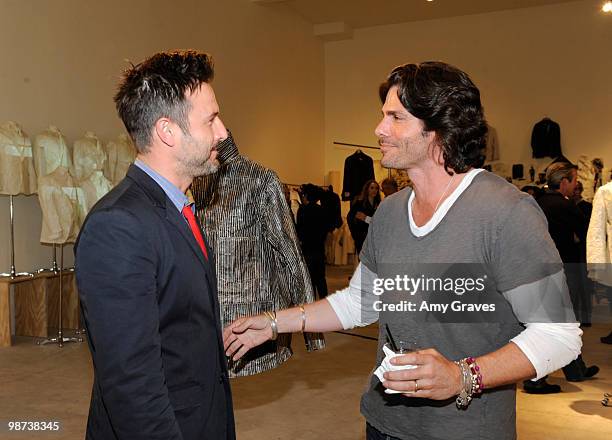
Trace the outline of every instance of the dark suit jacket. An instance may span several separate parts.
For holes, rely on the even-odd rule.
[[[358,151],[349,156],[345,159],[344,170],[342,196],[342,201],[351,201],[362,192],[364,184],[369,180],[374,179],[374,171],[372,158],[359,150]]]
[[[585,243],[588,224],[584,216],[574,203],[566,198],[560,192],[550,190],[536,198],[538,203],[542,209],[547,219],[548,223],[549,232],[555,244],[564,263],[576,263],[584,261],[581,251],[580,243]],[[576,242],[575,237],[580,241]]]
[[[123,181],[95,205],[85,221],[75,247],[76,275],[82,311],[94,368],[94,381],[86,439],[164,440],[235,439],[231,397],[223,348],[214,267],[214,262],[207,262],[184,218],[158,184],[139,168],[132,165]]]
[[[561,155],[560,134],[560,127],[558,123],[548,118],[545,118],[535,124],[532,131],[531,143],[532,149],[532,156],[535,158],[551,157],[556,158]]]

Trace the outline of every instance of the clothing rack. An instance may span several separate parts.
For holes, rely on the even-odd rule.
[[[347,146],[351,147],[362,148],[371,149],[380,150],[380,147],[376,147],[367,145],[356,144],[341,142],[335,141],[332,143],[336,145]]]
[[[298,184],[292,183],[282,182],[282,184],[286,185],[292,189],[296,189],[302,186],[304,184]],[[328,185],[315,185],[323,189],[326,189],[330,186]]]

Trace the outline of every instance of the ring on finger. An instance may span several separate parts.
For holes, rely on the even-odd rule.
[[[419,389],[418,384],[418,380],[415,380],[415,384],[414,391],[415,394],[418,390]]]

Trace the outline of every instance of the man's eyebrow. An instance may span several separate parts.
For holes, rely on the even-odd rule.
[[[401,115],[401,112],[400,112],[396,110],[381,110],[381,112],[383,115],[396,116]]]

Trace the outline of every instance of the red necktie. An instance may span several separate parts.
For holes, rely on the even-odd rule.
[[[197,223],[194,215],[192,210],[190,206],[184,206],[182,213],[187,220],[194,236],[200,247],[203,253],[206,260],[208,260],[208,255],[200,229]]]

